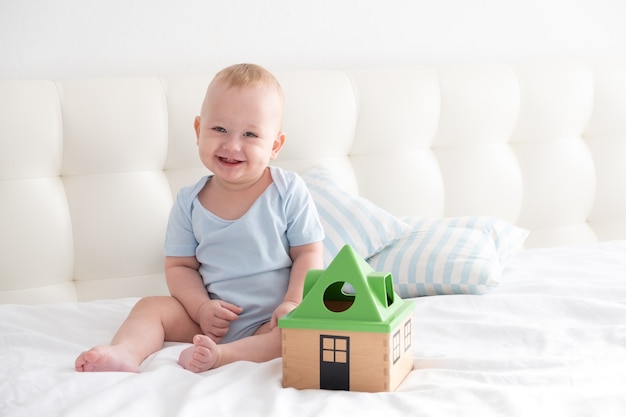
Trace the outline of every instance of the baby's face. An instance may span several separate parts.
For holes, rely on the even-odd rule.
[[[277,91],[269,86],[241,87],[228,87],[220,84],[209,87],[200,118],[196,120],[196,128],[200,157],[204,165],[215,174],[215,178],[233,186],[243,186],[256,182],[262,175],[270,160],[276,157],[284,141],[284,136],[281,132],[282,112],[282,100]]]

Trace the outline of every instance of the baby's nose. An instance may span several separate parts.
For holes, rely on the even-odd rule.
[[[241,139],[239,135],[235,134],[230,134],[228,135],[227,135],[223,142],[222,146],[224,149],[235,150],[239,150],[241,147]]]

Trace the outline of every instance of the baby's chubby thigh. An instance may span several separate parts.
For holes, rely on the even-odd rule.
[[[171,296],[154,296],[143,298],[137,302],[130,315],[136,318],[154,322],[159,321],[162,327],[165,341],[191,343],[196,334],[202,333],[200,326],[189,316],[184,306],[175,298]]]

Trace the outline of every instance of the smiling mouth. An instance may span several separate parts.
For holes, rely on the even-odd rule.
[[[218,157],[218,159],[222,164],[234,166],[235,165],[241,164],[243,161],[238,160],[224,157]]]

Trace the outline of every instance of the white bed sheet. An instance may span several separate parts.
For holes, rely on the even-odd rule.
[[[72,365],[77,354],[92,345],[107,343],[137,299],[107,300],[83,303],[32,306],[0,305],[0,416],[236,416],[408,416],[623,416],[626,412],[626,240],[585,246],[530,250],[519,253],[508,266],[499,286],[483,296],[462,295],[415,298],[414,369],[394,393],[373,393],[284,389],[281,385],[281,359],[259,364],[240,362],[200,374],[189,373],[177,365],[178,352],[187,345],[170,344],[144,362],[141,373],[75,373]]]

